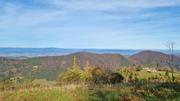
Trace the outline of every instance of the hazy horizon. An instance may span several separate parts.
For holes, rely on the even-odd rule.
[[[128,49],[124,48],[126,49],[120,48],[68,48],[54,47],[0,47],[0,49],[78,49],[82,50],[80,49],[84,50],[82,49],[87,50],[85,49],[90,50],[170,50],[168,48],[156,49],[145,49],[147,48],[141,49],[132,49],[128,48],[130,49],[126,48]],[[178,48],[174,49],[175,50],[180,50],[180,49],[176,49]]]
[[[21,56],[29,57],[33,57],[50,56],[59,56],[71,54],[79,52],[84,52],[100,54],[118,54],[127,56],[131,56],[138,53],[143,51],[147,51],[145,48],[144,50],[142,49],[137,50],[139,49],[77,49],[61,48],[0,48],[0,56],[7,57],[23,57]],[[153,51],[160,52],[162,53],[169,54],[169,50],[150,50]],[[174,50],[174,54],[179,56],[180,54],[180,50]]]

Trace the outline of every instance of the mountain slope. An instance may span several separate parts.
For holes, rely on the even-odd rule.
[[[28,65],[35,65],[50,68],[57,68],[55,69],[62,68],[66,68],[71,67],[73,62],[73,58],[76,57],[76,61],[79,66],[82,67],[86,64],[87,60],[91,66],[95,66],[105,68],[113,68],[118,67],[125,64],[129,64],[130,62],[129,63],[128,59],[121,55],[117,54],[97,54],[85,52],[77,52],[79,53],[74,53],[69,55],[59,56],[53,56],[45,57],[33,58],[27,59],[23,62]]]
[[[158,64],[156,63],[163,65],[168,64],[170,60],[170,55],[159,52],[151,51],[144,51],[140,52],[136,54],[129,57],[129,60],[133,62],[133,63],[140,64]],[[176,56],[172,56],[174,57],[174,63],[179,65],[180,63],[180,58]]]

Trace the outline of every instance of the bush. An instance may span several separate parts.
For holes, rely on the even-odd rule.
[[[83,82],[85,83],[104,84],[111,83],[113,84],[122,82],[124,79],[124,77],[119,73],[113,73],[109,71],[106,71],[98,67],[94,68],[81,70],[80,68],[72,68],[68,69],[65,73],[61,74],[58,79],[59,83],[59,84],[70,83],[79,83]]]
[[[92,73],[93,81],[95,84],[102,83],[107,83],[108,80],[107,75],[105,72],[105,70],[104,72],[101,68],[97,67],[95,68],[93,68]]]
[[[82,78],[82,71],[78,68],[71,68],[69,69],[64,73],[59,76],[58,80],[60,84],[67,83],[77,83],[81,82]]]
[[[124,80],[124,77],[119,73],[113,73],[111,74],[110,74],[109,78],[109,82],[113,84],[120,83]]]

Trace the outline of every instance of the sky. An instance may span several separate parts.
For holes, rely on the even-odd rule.
[[[86,48],[101,49],[167,49],[167,42],[174,42],[176,45],[176,49],[180,49],[180,0],[0,0],[0,47],[20,47],[43,48],[47,47],[66,48],[80,48],[84,49]]]

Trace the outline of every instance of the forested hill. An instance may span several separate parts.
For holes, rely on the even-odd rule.
[[[135,63],[136,64],[153,64],[157,63],[163,65],[168,64],[171,58],[170,59],[170,55],[164,53],[153,51],[142,51],[138,53],[129,57],[129,60]],[[179,65],[180,63],[180,57],[174,55],[173,57],[173,61],[175,65]]]

